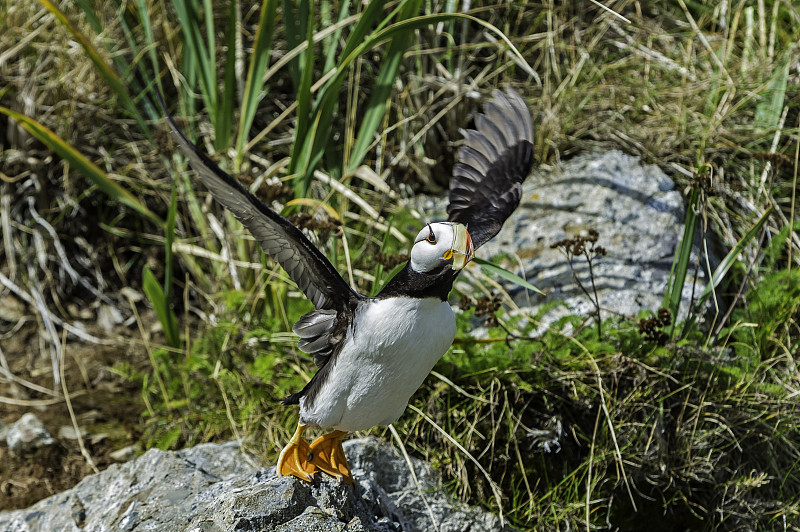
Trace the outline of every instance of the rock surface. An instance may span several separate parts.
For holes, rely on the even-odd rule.
[[[259,468],[240,452],[236,443],[200,445],[177,453],[152,450],[127,464],[113,465],[99,474],[87,477],[72,489],[43,500],[28,509],[0,513],[0,532],[51,531],[192,531],[215,532],[239,530],[300,532],[321,531],[424,531],[437,529],[442,532],[511,530],[501,526],[499,517],[480,509],[459,507],[440,490],[438,475],[423,462],[412,458],[412,464],[420,484],[420,491],[416,488],[407,464],[393,447],[374,438],[345,441],[345,448],[356,482],[355,489],[325,475],[311,484],[289,477],[276,477],[273,467]]]
[[[86,430],[82,429],[77,430],[72,426],[65,426],[60,427],[58,434],[58,438],[64,440],[77,440],[80,438],[86,438],[90,435]]]
[[[7,429],[5,437],[9,449],[15,454],[20,455],[42,447],[53,445],[55,441],[47,430],[42,422],[32,413],[26,413],[17,420],[12,426]]]
[[[480,249],[480,257],[489,258],[505,252],[508,256],[501,264],[515,273],[520,274],[548,295],[544,298],[510,283],[503,284],[519,306],[537,306],[550,301],[564,301],[567,307],[553,309],[542,320],[548,323],[559,316],[569,313],[586,314],[594,310],[593,305],[576,283],[562,252],[549,246],[559,241],[585,234],[590,228],[599,231],[598,245],[607,249],[607,255],[595,260],[593,270],[600,306],[612,312],[633,316],[643,309],[657,310],[661,305],[676,248],[682,236],[686,202],[672,180],[657,166],[643,164],[639,158],[612,151],[601,154],[589,154],[576,157],[555,168],[536,170],[524,183],[521,203],[497,236]],[[573,262],[574,272],[588,290],[592,291],[588,265],[584,257],[576,257]],[[684,286],[681,319],[685,318],[692,293],[692,277]],[[696,297],[703,291],[705,284],[702,267],[695,290]],[[712,257],[711,266],[715,268],[716,262]]]

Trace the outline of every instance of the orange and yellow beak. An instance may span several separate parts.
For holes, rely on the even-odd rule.
[[[461,224],[453,224],[453,231],[454,235],[452,248],[445,253],[445,258],[449,260],[452,256],[452,268],[457,271],[463,269],[466,265],[474,256],[474,248],[472,240],[465,226]]]

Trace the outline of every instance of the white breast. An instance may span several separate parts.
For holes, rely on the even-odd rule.
[[[448,303],[438,299],[390,298],[367,302],[359,306],[355,316],[353,329],[335,360],[328,376],[311,405],[306,406],[304,399],[299,400],[301,421],[304,425],[348,431],[363,430],[376,426],[390,424],[402,415],[410,397],[420,386],[435,364],[452,344],[456,331],[454,314]]]

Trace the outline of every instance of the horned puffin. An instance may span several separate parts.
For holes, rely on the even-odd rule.
[[[285,405],[299,405],[299,421],[294,435],[279,456],[276,473],[311,480],[317,470],[353,483],[341,440],[348,433],[394,422],[402,415],[410,398],[451,345],[456,333],[455,315],[446,299],[458,274],[473,257],[474,251],[498,233],[501,227],[520,202],[521,184],[531,170],[533,155],[533,119],[522,97],[510,87],[505,93],[498,90],[475,118],[476,130],[460,130],[466,142],[459,150],[451,179],[446,221],[425,224],[416,236],[406,266],[374,297],[366,297],[353,290],[325,257],[296,226],[264,204],[187,139],[166,111],[169,128],[178,146],[210,193],[250,231],[268,255],[278,262],[316,308],[299,319],[292,329],[299,336],[298,349],[312,355],[318,371],[303,389],[283,399]],[[331,431],[308,443],[302,436],[307,427]]]

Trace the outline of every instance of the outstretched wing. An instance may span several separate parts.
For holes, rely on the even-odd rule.
[[[466,139],[466,144],[459,150],[450,185],[450,200],[447,210],[450,221],[458,222],[467,226],[475,248],[479,247],[496,235],[505,221],[519,204],[522,190],[521,184],[530,172],[533,159],[533,121],[525,102],[517,92],[510,88],[504,93],[496,89],[493,94],[494,101],[485,104],[483,113],[474,118],[477,130],[460,130]]]
[[[318,310],[342,310],[361,296],[351,289],[329,261],[305,236],[296,226],[268,207],[216,164],[183,135],[168,113],[168,123],[172,134],[181,151],[189,160],[192,167],[213,196],[237,218],[251,233],[261,245],[265,252],[281,265],[288,275]]]

